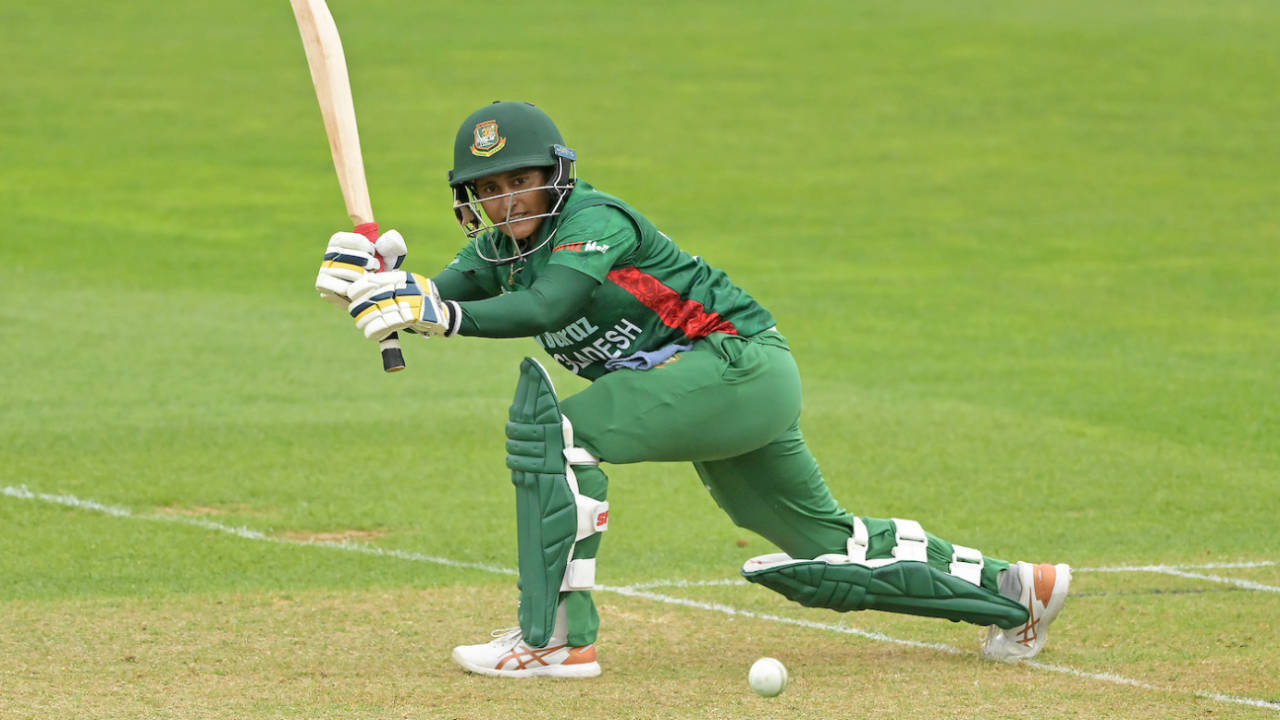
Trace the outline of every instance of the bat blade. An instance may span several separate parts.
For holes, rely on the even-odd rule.
[[[345,56],[336,24],[324,0],[290,0],[302,40],[334,165],[347,213],[355,229],[374,242],[377,234],[364,168],[353,101]],[[385,372],[394,372],[404,369],[404,362],[397,334],[393,333],[380,343]]]

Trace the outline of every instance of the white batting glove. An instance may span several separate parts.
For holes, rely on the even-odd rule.
[[[369,273],[398,268],[408,251],[402,235],[396,230],[388,230],[373,244],[362,234],[351,232],[339,232],[331,236],[317,277],[315,286],[323,299],[346,308],[351,300],[350,288],[352,283]]]
[[[449,336],[456,332],[461,320],[461,312],[456,302],[442,300],[432,281],[417,274],[403,271],[368,273],[349,287],[352,297],[348,310],[367,339],[380,340],[393,332],[404,331],[429,336]]]

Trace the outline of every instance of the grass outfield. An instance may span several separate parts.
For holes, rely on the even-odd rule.
[[[1011,668],[978,661],[975,628],[911,617],[813,612],[734,579],[741,561],[771,548],[732,526],[684,464],[610,467],[612,515],[599,566],[603,677],[588,682],[507,683],[468,676],[450,664],[448,650],[514,620],[514,520],[501,430],[521,356],[540,353],[531,341],[406,340],[407,373],[383,375],[374,346],[310,289],[323,243],[345,220],[294,21],[285,3],[52,2],[0,6],[7,69],[0,82],[0,200],[8,209],[0,350],[0,718],[779,717],[1275,717],[1280,711],[1280,526],[1280,283],[1280,48],[1280,8],[1269,2],[1103,2],[709,3],[616,7],[595,3],[332,3],[349,59],[375,213],[409,239],[408,267],[430,275],[461,246],[444,181],[457,122],[490,99],[532,99],[555,117],[593,185],[625,197],[685,247],[724,269],[776,314],[805,376],[804,431],[839,501],[860,515],[914,517],[936,534],[1011,560],[1070,562],[1079,569],[1073,596],[1038,662]],[[745,670],[761,654],[784,660],[794,684],[772,701],[748,693]],[[584,383],[553,368],[562,395]]]

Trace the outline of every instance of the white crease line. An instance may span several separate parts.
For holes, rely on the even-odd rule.
[[[1219,569],[1240,569],[1270,567],[1277,565],[1276,561],[1253,561],[1251,562],[1227,562],[1196,564],[1129,565],[1095,567],[1091,568],[1072,568],[1076,572],[1096,572],[1105,573],[1147,571],[1153,571],[1169,569],[1184,570]]]
[[[458,561],[447,558],[391,549],[350,541],[296,540],[272,536],[248,528],[231,526],[203,519],[159,514],[138,515],[126,508],[107,505],[71,496],[32,492],[24,486],[6,486],[0,490],[0,494],[21,499],[35,500],[101,512],[118,517],[165,522],[193,526],[228,534],[245,539],[292,545],[322,547],[345,550],[376,556],[390,557],[405,560],[431,563],[446,566],[516,576],[518,571],[485,563]]]
[[[1194,573],[1170,568],[1152,571],[1185,578],[1202,580],[1233,585],[1248,589],[1267,592],[1280,593],[1280,587],[1263,584],[1248,580],[1223,576],[1199,573]]]
[[[641,590],[665,587],[675,587],[680,588],[699,587],[745,585],[749,584],[746,580],[739,578],[726,578],[722,579],[697,581],[680,579],[662,580],[628,585],[620,589],[633,590]]]
[[[1067,667],[1053,665],[1033,660],[1022,660],[1022,664],[1039,669],[1078,677],[1131,686],[1147,690],[1168,693],[1167,689],[1141,681],[1128,678],[1111,673],[1097,673],[1082,671]],[[1221,702],[1252,706],[1280,712],[1280,702],[1233,696],[1209,691],[1191,691],[1195,697]]]
[[[1185,564],[1171,565],[1170,567],[1183,570],[1202,569],[1235,569],[1248,568],[1271,567],[1277,564],[1275,561],[1255,561],[1253,562],[1229,562],[1223,563]]]
[[[964,654],[957,648],[945,644],[899,639],[876,632],[839,624],[824,623],[752,611],[718,603],[713,603],[698,601],[650,592],[629,587],[597,586],[597,590],[602,590],[625,596],[652,600],[664,603],[717,612],[728,615],[764,620],[814,629],[826,630],[899,645],[937,650],[951,654]]]
[[[515,570],[484,564],[394,550],[387,550],[363,543],[322,541],[297,541],[273,537],[247,528],[229,526],[203,519],[155,514],[139,515],[126,508],[103,504],[69,495],[60,495],[32,492],[24,486],[0,488],[0,494],[20,499],[35,500],[101,512],[118,517],[185,524],[225,533],[246,539],[300,546],[315,546],[453,567],[479,570],[513,576],[519,574]],[[950,645],[907,640],[843,625],[817,622],[751,611],[722,604],[697,601],[640,590],[635,586],[597,586],[600,591],[736,616],[840,633],[904,646],[935,650],[951,654],[965,654],[961,650]],[[1111,673],[1096,673],[1024,659],[1023,664],[1042,670],[1164,693],[1179,692]],[[1223,703],[1244,705],[1280,711],[1280,702],[1233,696],[1214,692],[1192,691],[1194,696]],[[737,584],[721,580],[687,582],[684,586]],[[1167,566],[1144,566],[1127,569],[1144,571],[1149,568],[1172,569]],[[1089,569],[1089,570],[1119,572],[1126,569]]]
[[[116,506],[112,506],[81,499],[68,495],[58,495],[42,493],[33,493],[24,486],[5,486],[1,492],[5,495],[21,499],[33,499],[102,512],[108,514],[121,517],[132,517],[133,513],[128,509]]]
[[[1148,572],[1233,585],[1248,589],[1269,592],[1280,592],[1280,587],[1255,582],[1248,580],[1218,575],[1190,572],[1187,568],[1237,568],[1268,567],[1275,564],[1268,562],[1251,563],[1218,564],[1206,566],[1176,566],[1170,565],[1124,566],[1073,569],[1077,572],[1092,572],[1107,573],[1130,572]]]

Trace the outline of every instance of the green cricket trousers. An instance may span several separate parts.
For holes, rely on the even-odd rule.
[[[586,389],[562,402],[562,410],[574,425],[575,442],[609,464],[648,461],[691,461],[714,499],[736,524],[758,533],[794,557],[810,558],[828,552],[843,552],[852,527],[850,515],[836,504],[800,434],[801,388],[799,373],[783,336],[772,330],[752,338],[717,333],[697,342],[692,349],[674,356],[667,363],[645,371],[619,370],[603,376]]]
[[[561,410],[574,426],[574,442],[605,462],[621,464],[648,461],[691,461],[712,497],[736,525],[755,532],[795,558],[812,558],[825,553],[844,553],[853,528],[852,515],[836,503],[800,433],[801,385],[798,369],[784,337],[774,330],[749,338],[717,333],[695,343],[693,348],[650,370],[618,370],[603,376],[582,391],[561,401]],[[594,641],[599,622],[588,591],[565,593],[570,645],[586,645]],[[888,557],[896,542],[891,521],[864,518],[871,535],[867,557]],[[581,493],[605,500],[608,480],[599,468],[576,468]],[[952,545],[930,534],[928,552],[930,564],[945,569],[952,560]],[[988,557],[981,584],[995,590],[997,573],[1008,564]],[[599,533],[580,543],[574,557],[594,557],[600,541]]]

